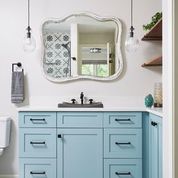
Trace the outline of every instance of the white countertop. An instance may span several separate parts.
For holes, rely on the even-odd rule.
[[[147,112],[157,115],[161,117],[163,117],[162,108],[153,108],[137,107],[112,107],[96,108],[65,108],[49,107],[36,107],[32,106],[34,107],[22,107],[18,108],[18,111],[62,111],[60,112],[65,111],[63,112],[68,111],[73,111],[71,112],[80,111],[89,111],[87,112],[94,111],[98,111],[96,112],[103,111],[101,112],[108,111],[126,111],[124,112],[130,111],[134,111]]]
[[[163,117],[163,109],[161,108],[146,108],[146,111],[150,113],[154,114],[158,116]]]

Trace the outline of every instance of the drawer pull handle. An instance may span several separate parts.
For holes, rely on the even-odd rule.
[[[115,142],[116,145],[130,145],[132,143],[130,142]]]
[[[31,171],[30,174],[35,175],[45,175],[46,174],[45,170],[44,172],[35,172]]]
[[[120,176],[131,175],[131,173],[129,172],[124,173],[120,172],[115,172],[115,174]]]
[[[115,119],[116,122],[125,121],[131,121],[130,117],[129,119]]]
[[[116,175],[121,176],[127,176],[132,174],[129,172],[115,172]]]
[[[157,123],[153,121],[151,121],[151,125],[153,126],[157,126]]]
[[[46,144],[45,141],[41,142],[37,142],[31,141],[30,144]]]
[[[30,121],[35,122],[33,121],[40,122],[44,122],[47,121],[43,118],[44,119],[36,119],[30,118]]]

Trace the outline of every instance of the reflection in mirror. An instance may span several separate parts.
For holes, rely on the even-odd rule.
[[[120,51],[121,35],[121,24],[119,20],[115,18],[102,18],[94,15],[83,13],[71,15],[61,20],[49,20],[44,22],[42,28],[43,42],[44,48],[43,65],[44,73],[48,79],[57,82],[71,80],[81,78],[99,80],[109,80],[117,78],[120,74],[122,70],[123,66],[122,56]]]

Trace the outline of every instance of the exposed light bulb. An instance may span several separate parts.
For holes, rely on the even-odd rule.
[[[23,48],[25,52],[33,52],[35,50],[36,46],[36,42],[30,31],[32,29],[29,27],[28,26],[27,31],[28,31],[25,38],[24,39]]]
[[[139,45],[139,40],[138,39],[134,37],[134,28],[135,27],[131,26],[129,36],[126,41],[125,44],[126,50],[129,52],[134,52],[138,49]]]
[[[129,36],[126,41],[125,44],[126,50],[129,52],[136,52],[139,47],[139,40],[133,36],[131,36],[133,37]]]

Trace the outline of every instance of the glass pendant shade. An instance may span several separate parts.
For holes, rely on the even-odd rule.
[[[36,46],[36,42],[33,36],[30,34],[30,36],[27,35],[24,39],[23,48],[25,52],[33,52],[35,50]]]
[[[129,52],[133,52],[137,51],[137,50],[139,47],[139,40],[133,36],[129,36],[126,41],[125,44],[126,50]]]

